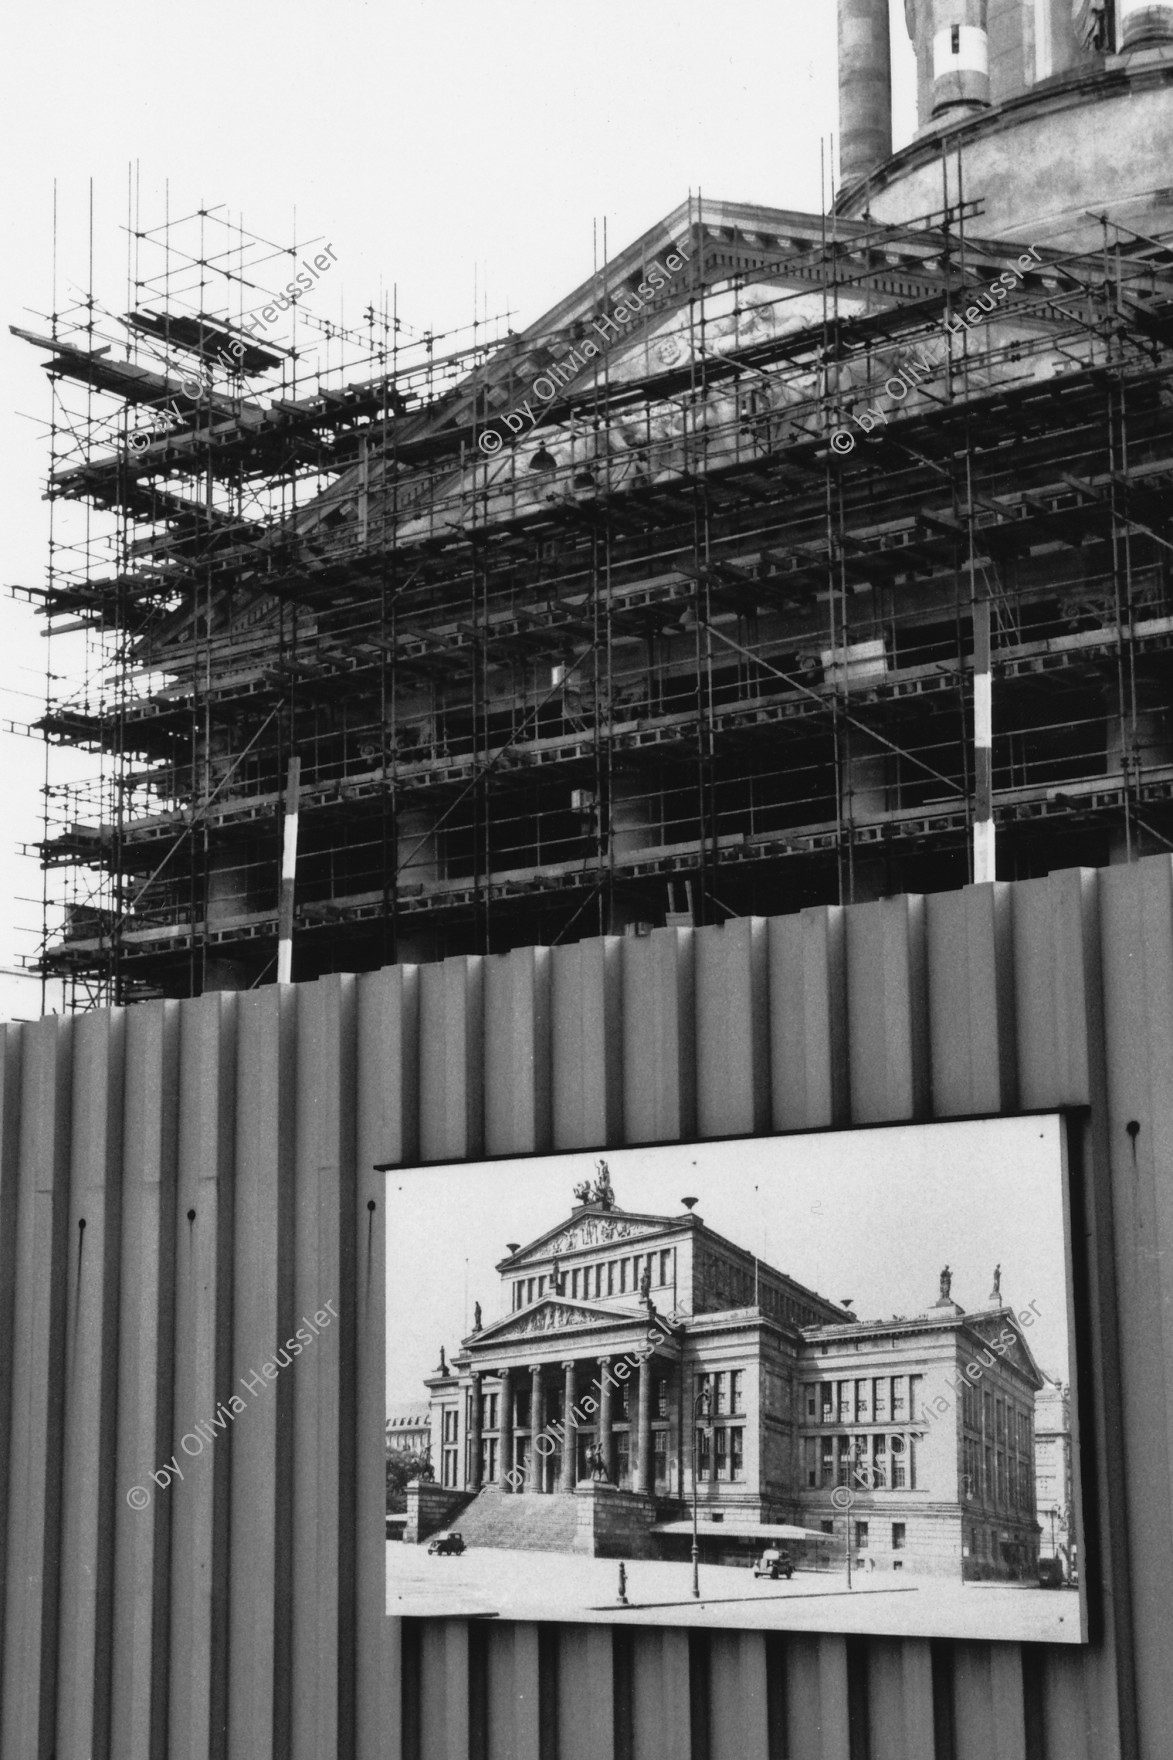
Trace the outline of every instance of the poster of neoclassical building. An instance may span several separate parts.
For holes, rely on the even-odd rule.
[[[1055,1565],[1054,1524],[1039,1507],[1039,1473],[1053,1498],[1053,1387],[1073,1380],[1063,1121],[1055,1116],[562,1156],[498,1164],[391,1171],[389,1189],[388,1412],[415,1412],[412,1449],[399,1446],[388,1475],[389,1604],[506,1613],[515,1605],[625,1617],[617,1588],[622,1563],[625,1604],[685,1618],[825,1629],[846,1617],[851,1627],[1079,1640],[1084,1628],[1078,1543]],[[412,1238],[425,1211],[432,1219],[430,1252]],[[1045,1458],[1039,1453],[1039,1398],[1046,1406]],[[1068,1399],[1065,1460],[1075,1461]]]

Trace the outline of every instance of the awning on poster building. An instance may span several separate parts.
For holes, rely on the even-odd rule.
[[[724,1520],[718,1523],[703,1518],[698,1522],[697,1533],[708,1537],[717,1534],[729,1537],[798,1540],[803,1539],[828,1540],[834,1537],[823,1530],[809,1530],[795,1525],[774,1523],[756,1523],[744,1520],[734,1521]],[[682,1534],[692,1536],[693,1526],[690,1519],[655,1523],[650,1531],[654,1534]]]

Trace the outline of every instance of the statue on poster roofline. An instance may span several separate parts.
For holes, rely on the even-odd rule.
[[[614,1206],[615,1197],[606,1160],[600,1159],[596,1165],[596,1177],[593,1187],[589,1180],[584,1180],[573,1187],[573,1195],[580,1205],[595,1204],[608,1211]]]
[[[474,1303],[474,1317],[473,1332],[479,1332],[482,1330],[482,1310],[481,1305],[478,1301]]]
[[[951,1300],[951,1288],[952,1274],[951,1269],[947,1264],[940,1273],[940,1300],[943,1302]]]

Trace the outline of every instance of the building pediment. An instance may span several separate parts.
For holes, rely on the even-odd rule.
[[[518,1339],[592,1326],[612,1327],[626,1323],[644,1324],[639,1312],[625,1313],[601,1306],[574,1302],[555,1297],[545,1299],[484,1329],[465,1343],[479,1347],[487,1343],[496,1344]]]
[[[528,1245],[498,1266],[499,1270],[511,1272],[529,1264],[576,1251],[659,1234],[672,1226],[673,1219],[666,1217],[643,1216],[588,1206]]]
[[[969,1329],[985,1342],[1005,1362],[1012,1365],[1039,1389],[1043,1386],[1044,1378],[1012,1313],[1007,1311],[987,1318],[969,1321]],[[1008,1341],[1005,1336],[1006,1331],[1013,1333],[1013,1341]]]

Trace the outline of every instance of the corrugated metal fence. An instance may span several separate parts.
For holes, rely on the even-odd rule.
[[[350,1760],[1065,1760],[1164,1759],[1173,1736],[1173,1674],[1168,1653],[1173,1548],[1173,863],[1154,857],[1133,866],[685,931],[504,954],[5,1028],[0,1105],[0,1760]],[[469,1157],[1061,1106],[1089,1106],[1081,1146],[1089,1291],[1084,1322],[1096,1364],[1091,1512],[1102,1562],[1093,1645],[1082,1651],[1046,1646],[395,1621],[384,1617],[383,1466],[384,1241],[381,1160]],[[272,1381],[260,1365],[330,1301],[339,1315]]]

